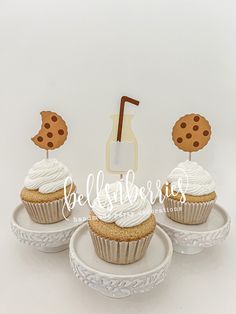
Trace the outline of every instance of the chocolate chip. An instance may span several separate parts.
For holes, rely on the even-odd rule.
[[[42,136],[38,136],[37,138],[38,142],[42,142],[43,141],[43,137]]]
[[[196,131],[200,128],[199,127],[198,125],[194,125],[193,128],[194,131]]]
[[[207,130],[206,129],[203,133],[204,136],[208,136],[209,135],[209,131]]]
[[[52,116],[51,119],[54,123],[55,122],[57,121],[57,117],[56,116]]]
[[[195,122],[197,122],[201,119],[200,118],[199,116],[195,116],[194,119]]]
[[[186,138],[190,139],[192,136],[192,134],[191,133],[187,133],[186,136]]]
[[[180,126],[182,127],[180,128],[184,128],[188,125],[184,122],[182,122]]]
[[[53,133],[49,132],[48,131],[47,136],[48,138],[52,138],[53,137]]]
[[[196,140],[193,144],[194,147],[198,147],[199,146],[199,142],[197,141]]]
[[[58,132],[59,135],[63,135],[64,134],[64,130],[63,129],[59,129]]]
[[[52,142],[48,142],[47,145],[48,147],[52,148],[53,147],[53,143]]]
[[[50,128],[50,124],[49,123],[45,123],[44,126],[47,130],[48,129]]]
[[[183,139],[180,137],[178,137],[177,140],[178,143],[182,143]]]

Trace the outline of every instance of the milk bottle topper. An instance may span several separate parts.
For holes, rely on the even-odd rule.
[[[140,102],[132,98],[126,96],[122,96],[120,103],[119,120],[114,119],[113,123],[118,123],[113,126],[113,130],[112,135],[110,141],[107,145],[107,170],[113,173],[122,174],[126,173],[129,169],[136,170],[137,166],[138,151],[136,139],[131,129],[131,120],[132,116],[128,115],[124,115],[124,110],[126,102],[131,103],[138,106]]]

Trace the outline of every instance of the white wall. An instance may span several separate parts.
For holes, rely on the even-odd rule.
[[[69,166],[79,187],[83,192],[86,177],[89,172],[94,172],[104,167],[104,149],[111,127],[110,114],[118,112],[120,95],[126,94],[141,101],[140,107],[127,109],[136,115],[132,125],[139,141],[140,155],[140,166],[137,176],[137,182],[141,184],[147,179],[163,178],[180,161],[186,159],[186,155],[174,146],[171,139],[171,128],[177,118],[186,113],[197,112],[204,115],[210,120],[213,130],[213,137],[208,146],[193,157],[209,170],[214,175],[217,182],[219,194],[221,186],[230,185],[230,177],[235,169],[234,161],[235,145],[236,101],[235,84],[236,52],[235,33],[236,29],[235,14],[236,5],[234,1],[183,1],[163,0],[157,1],[107,1],[103,0],[69,1],[23,1],[3,1],[0,5],[0,34],[1,42],[0,59],[1,149],[1,165],[8,178],[0,183],[12,187],[14,202],[18,202],[17,193],[31,164],[42,158],[44,154],[29,140],[39,128],[41,122],[39,114],[40,110],[54,110],[63,115],[69,126],[69,138],[64,147],[50,154],[59,158]],[[225,192],[230,197],[230,190]]]

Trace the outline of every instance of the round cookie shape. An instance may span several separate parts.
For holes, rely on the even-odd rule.
[[[60,147],[62,145],[63,145],[66,139],[68,134],[68,130],[67,126],[65,122],[61,116],[54,112],[48,111],[42,111],[41,113],[42,123],[40,131],[32,138],[32,141],[38,146],[43,149],[48,150],[53,150]]]
[[[193,114],[188,114],[180,118],[175,124],[172,131],[172,138],[176,146],[180,149],[187,152],[195,152],[201,149],[206,146],[211,136],[211,127],[207,119],[202,116],[198,114],[192,113]]]

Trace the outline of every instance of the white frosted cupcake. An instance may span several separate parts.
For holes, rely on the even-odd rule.
[[[102,190],[92,204],[92,209],[88,223],[92,240],[97,254],[100,258],[108,262],[118,264],[127,264],[135,262],[143,257],[147,249],[156,226],[156,221],[152,211],[151,205],[146,198],[141,197],[137,186],[129,184],[126,186],[125,182],[120,181],[109,185],[107,189]]]
[[[162,188],[162,194],[165,196],[164,203],[166,210],[167,216],[174,221],[185,224],[200,224],[206,222],[207,219],[215,203],[216,198],[215,187],[215,183],[210,174],[194,161],[186,161],[178,164],[176,168],[172,170],[167,179],[169,185],[164,185]]]
[[[54,223],[62,220],[69,216],[70,212],[65,204],[64,191],[64,186],[65,180],[70,174],[67,168],[62,163],[55,159],[43,159],[33,165],[24,181],[24,187],[21,192],[21,199],[29,215],[33,221],[44,224],[47,223]],[[68,194],[75,191],[75,185],[69,181],[66,190]]]

